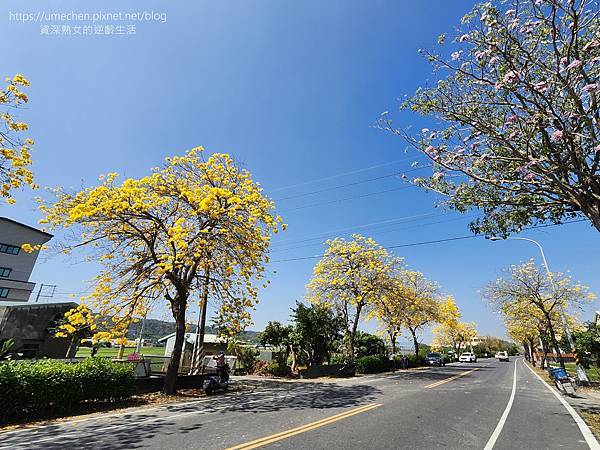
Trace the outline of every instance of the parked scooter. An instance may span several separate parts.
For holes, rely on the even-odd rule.
[[[568,375],[565,369],[559,368],[553,368],[549,370],[550,374],[554,380],[556,386],[558,390],[567,395],[571,396],[575,395],[576,387],[576,380]]]
[[[217,373],[208,375],[206,377],[203,384],[203,388],[206,394],[206,395],[210,395],[214,392],[218,390],[226,391],[229,386],[229,374],[230,368],[228,364],[224,364],[224,365],[217,368]]]

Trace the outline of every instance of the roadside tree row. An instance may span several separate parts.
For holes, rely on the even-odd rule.
[[[343,326],[345,360],[353,361],[355,354],[355,340],[360,320],[375,318],[389,340],[391,352],[396,354],[396,341],[402,332],[408,332],[413,342],[415,355],[419,355],[419,336],[424,329],[434,324],[451,324],[458,321],[460,314],[453,298],[442,294],[438,285],[425,277],[422,273],[407,268],[403,259],[393,255],[372,239],[356,234],[349,240],[338,238],[326,242],[327,248],[324,255],[314,268],[312,278],[307,286],[308,298],[311,302],[330,308],[341,318]]]

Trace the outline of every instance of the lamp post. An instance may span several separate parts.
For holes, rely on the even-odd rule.
[[[539,249],[542,259],[545,268],[553,290],[554,290],[555,294],[558,292],[543,249],[542,245],[537,241],[529,238],[519,237],[500,238],[495,236],[490,238],[491,241],[508,240],[520,240],[534,243]],[[575,345],[567,323],[562,305],[559,304],[559,312],[566,336],[572,352],[575,352]],[[576,366],[578,377],[580,381],[589,382],[587,375],[583,367],[579,363]]]

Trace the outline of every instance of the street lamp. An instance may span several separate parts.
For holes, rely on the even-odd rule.
[[[502,238],[494,236],[489,238],[491,241],[508,240],[518,240],[527,241],[533,243],[538,247],[549,279],[555,294],[558,292],[555,285],[542,245],[537,241],[529,238],[519,237]],[[572,352],[575,352],[575,345],[567,323],[562,305],[559,305],[559,312],[566,336]],[[579,363],[576,366],[578,377],[580,381],[588,382],[589,381],[586,373],[583,367]]]

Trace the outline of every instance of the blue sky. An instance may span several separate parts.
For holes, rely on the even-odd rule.
[[[31,80],[29,107],[21,113],[36,141],[34,154],[37,179],[42,186],[78,187],[93,184],[99,174],[116,171],[126,176],[141,176],[168,156],[202,144],[209,151],[229,152],[249,169],[276,203],[290,229],[273,240],[273,261],[284,260],[320,254],[323,237],[343,236],[357,230],[388,246],[466,235],[468,218],[435,208],[435,197],[416,188],[394,190],[404,185],[396,176],[329,190],[325,189],[409,170],[417,155],[406,151],[404,141],[370,126],[382,111],[389,110],[399,126],[423,127],[431,124],[397,112],[399,100],[428,80],[430,67],[417,53],[418,48],[434,47],[439,33],[452,30],[475,2],[435,0],[424,2],[371,1],[228,1],[213,2],[91,1],[4,1],[0,7],[1,76],[23,73]],[[503,267],[538,256],[535,246],[522,242],[490,242],[479,238],[440,244],[404,248],[397,251],[411,267],[422,271],[456,298],[465,320],[477,322],[481,334],[504,335],[503,326],[481,299],[477,291],[500,274]],[[524,232],[544,244],[552,270],[570,270],[575,278],[600,293],[600,236],[585,223]],[[166,22],[137,21],[135,35],[42,36],[42,26],[59,23],[18,22],[13,13],[64,12],[104,12],[153,11],[166,14]],[[286,320],[294,301],[303,298],[315,259],[271,263],[272,285],[262,293],[253,329],[261,329],[269,319]],[[56,300],[69,300],[68,293],[81,291],[96,269],[93,264],[80,264],[72,259],[53,258],[38,265],[32,280],[57,285]],[[0,206],[0,214],[34,225],[40,216],[32,204],[33,193],[23,191],[14,207]],[[117,21],[100,19],[96,24],[75,20],[60,23],[71,27],[90,25],[121,25]],[[343,201],[336,200],[382,191],[389,192]]]

